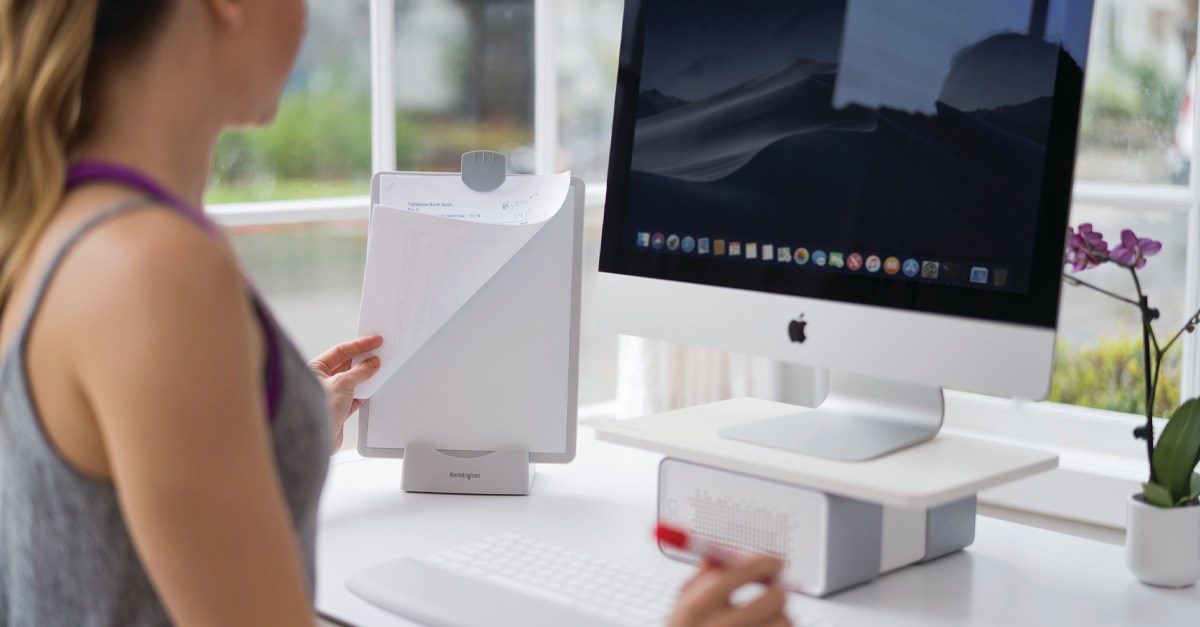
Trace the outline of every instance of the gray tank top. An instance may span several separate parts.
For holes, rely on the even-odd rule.
[[[85,627],[165,625],[171,624],[133,545],[112,484],[84,477],[65,462],[46,437],[29,391],[24,346],[50,281],[70,248],[97,224],[130,212],[159,206],[149,199],[138,199],[112,207],[83,224],[58,251],[36,288],[34,298],[13,340],[0,361],[0,626]],[[281,347],[278,366],[280,390],[270,425],[275,462],[302,552],[310,593],[314,590],[316,512],[332,442],[323,387],[276,323],[267,315],[262,327]],[[256,295],[254,303],[265,311]]]

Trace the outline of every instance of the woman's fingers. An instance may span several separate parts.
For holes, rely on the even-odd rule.
[[[381,367],[380,357],[372,356],[351,367],[350,363],[354,357],[379,347],[383,340],[377,336],[373,336],[338,345],[309,364],[311,368],[325,375],[322,382],[326,390],[332,422],[334,437],[333,452],[339,450],[344,436],[343,429],[345,423],[362,405],[364,401],[353,398],[355,388],[376,374]]]
[[[352,397],[355,388],[373,376],[378,372],[381,362],[378,357],[371,357],[348,369],[331,377],[328,383],[328,389],[331,394],[337,396]]]
[[[360,338],[339,344],[330,349],[310,362],[310,367],[317,371],[329,376],[345,372],[350,369],[350,362],[356,357],[381,347],[383,343],[383,338],[377,335]]]
[[[767,584],[763,589],[763,594],[751,602],[737,606],[731,605],[730,596],[739,588],[753,582],[771,582],[777,578],[784,564],[778,559],[767,555],[739,559],[725,566],[706,565],[683,586],[670,623],[671,627],[732,627],[736,626],[761,627],[776,627],[790,624],[784,612],[786,604],[786,592],[777,584]]]
[[[715,627],[731,627],[740,626],[753,627],[778,624],[780,620],[787,620],[784,614],[787,598],[787,594],[778,584],[766,588],[761,596],[754,600],[732,610],[726,614],[717,622]]]
[[[701,565],[696,573],[684,583],[680,590],[681,594],[685,594],[691,589],[698,585],[707,578],[715,576],[719,576],[719,574],[709,574],[719,570],[719,567],[705,560]]]
[[[776,578],[782,569],[783,563],[776,557],[760,555],[752,557],[743,558],[733,562],[716,572],[719,576],[708,579],[701,584],[704,588],[703,594],[713,603],[727,603],[728,599],[733,592],[747,583],[756,582],[768,582]]]
[[[782,562],[776,558],[768,556],[755,556],[742,558],[722,567],[717,567],[706,564],[681,590],[681,602],[691,610],[704,616],[716,610],[729,607],[729,598],[734,591],[747,583],[771,581],[782,569]]]

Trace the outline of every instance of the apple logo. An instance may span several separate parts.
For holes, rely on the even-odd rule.
[[[802,343],[806,341],[805,328],[808,323],[804,320],[804,316],[802,313],[798,319],[790,321],[788,328],[788,335],[790,340],[795,343]]]

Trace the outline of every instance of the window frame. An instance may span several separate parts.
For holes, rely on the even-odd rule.
[[[1117,530],[1124,529],[1125,495],[1138,491],[1146,473],[1145,457],[1130,431],[1140,421],[1138,416],[1050,403],[1003,399],[958,392],[946,392],[946,431],[1050,450],[1060,453],[1059,469],[981,494],[981,504]],[[1200,187],[1194,166],[1188,186],[1174,186],[1076,181],[1071,201],[1132,211],[1149,210],[1186,214],[1188,223],[1185,311],[1200,309]],[[396,169],[394,0],[369,0],[371,25],[372,163],[375,172]],[[559,126],[554,33],[556,5],[552,0],[534,0],[535,125],[535,172],[548,173],[556,170]],[[207,213],[224,227],[238,227],[363,220],[369,216],[369,196],[221,204],[208,206]],[[1188,333],[1183,340],[1182,398],[1200,396],[1200,336]],[[605,188],[603,181],[588,187],[585,238],[599,239]],[[1193,163],[1200,143],[1200,107],[1193,107]],[[580,410],[586,414],[604,414],[611,401]],[[1200,94],[1200,80],[1193,78],[1192,94]]]

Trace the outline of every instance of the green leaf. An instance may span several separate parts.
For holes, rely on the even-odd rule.
[[[1192,475],[1191,484],[1191,488],[1189,496],[1187,500],[1190,501],[1194,501],[1200,498],[1200,473],[1196,473]]]
[[[1183,404],[1171,417],[1163,431],[1155,447],[1152,460],[1156,482],[1166,489],[1172,503],[1190,494],[1193,472],[1200,460],[1200,399],[1192,399]]]
[[[1156,483],[1148,483],[1144,483],[1144,497],[1147,503],[1158,507],[1169,508],[1173,507],[1173,501],[1167,489]]]

